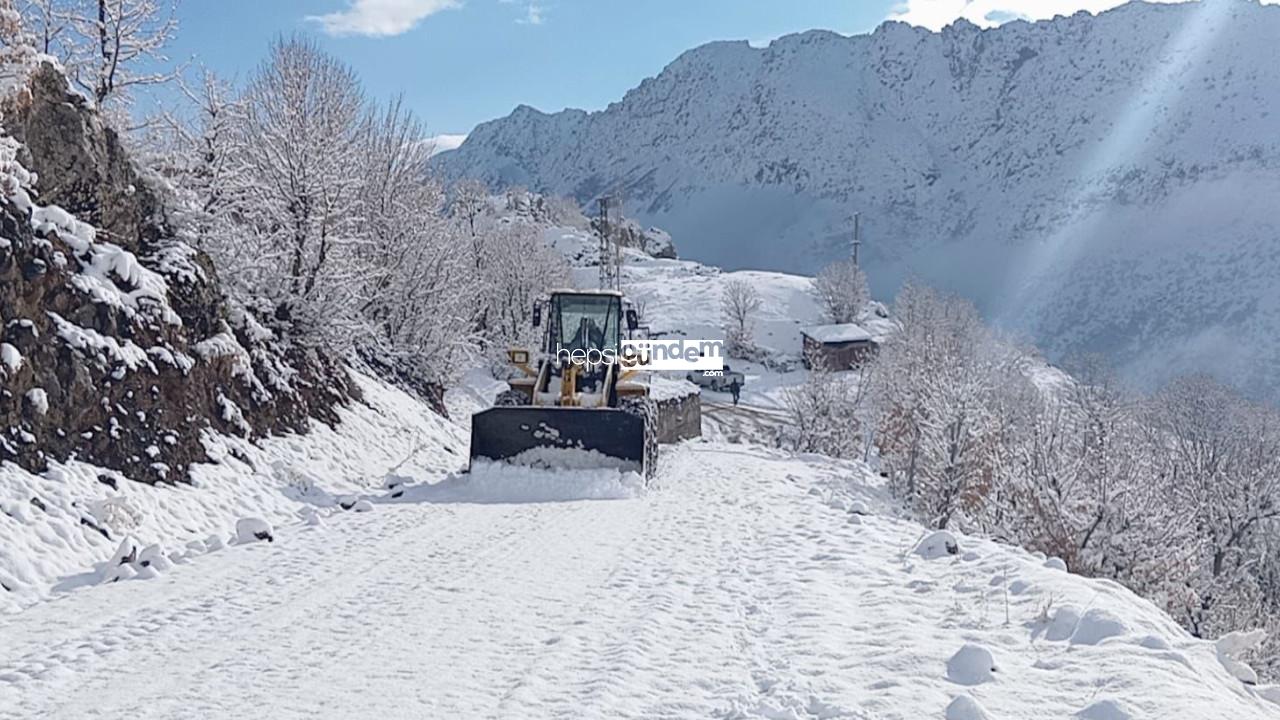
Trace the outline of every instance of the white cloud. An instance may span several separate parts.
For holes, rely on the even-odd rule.
[[[360,35],[376,37],[396,36],[409,31],[425,18],[441,11],[460,7],[460,0],[348,0],[349,6],[346,10],[307,18],[312,21],[320,23],[325,33],[332,35]]]
[[[442,152],[455,149],[461,145],[467,137],[467,134],[440,134],[427,139],[427,142],[431,148],[430,153],[432,156]]]
[[[525,13],[514,21],[518,24],[537,25],[542,25],[545,21],[545,6],[539,3],[538,0],[499,0],[499,3],[506,5],[520,5],[524,7]]]
[[[963,18],[981,27],[991,27],[1014,19],[1037,20],[1049,19],[1057,15],[1070,15],[1083,9],[1095,14],[1123,4],[1127,0],[902,0],[890,14],[888,19],[901,21],[935,30],[939,30],[958,19]],[[1187,0],[1151,0],[1155,2],[1183,2]]]
[[[544,23],[543,7],[531,1],[526,7],[526,13],[525,17],[517,20],[518,24],[540,25]]]

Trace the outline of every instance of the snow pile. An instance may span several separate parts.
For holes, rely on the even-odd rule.
[[[480,460],[472,460],[470,472],[451,475],[438,483],[408,487],[396,502],[507,504],[520,503],[563,502],[585,500],[617,500],[637,497],[644,492],[644,481],[636,472],[605,467],[543,468]]]
[[[604,454],[598,451],[578,448],[542,446],[528,449],[506,460],[506,464],[546,470],[585,470],[602,469],[620,471],[635,470],[635,463],[630,461]],[[558,432],[553,428],[547,428],[548,437],[559,438]]]
[[[671,378],[652,373],[643,381],[649,387],[649,397],[657,402],[679,399],[698,394],[699,390],[698,386],[683,378]]]
[[[945,713],[945,720],[990,720],[990,716],[985,711],[972,697],[965,695],[958,695],[947,707]]]
[[[1092,608],[1081,617],[1070,639],[1071,643],[1077,645],[1096,645],[1110,638],[1119,637],[1128,633],[1129,629],[1123,621],[1104,608]]]
[[[1231,674],[1247,684],[1254,685],[1258,684],[1258,677],[1256,672],[1238,658],[1243,654],[1255,648],[1263,642],[1266,636],[1265,632],[1260,629],[1248,632],[1232,632],[1218,639],[1215,645],[1220,660],[1224,666]]]
[[[333,505],[332,493],[371,491],[392,466],[427,481],[465,466],[467,441],[463,431],[405,393],[363,376],[356,376],[366,401],[339,410],[340,423],[334,428],[315,422],[307,435],[271,438],[256,444],[235,438],[206,434],[204,442],[213,464],[193,466],[193,485],[153,486],[133,482],[112,471],[77,461],[54,465],[43,475],[33,475],[8,462],[0,466],[0,612],[18,610],[46,597],[95,580],[85,572],[120,548],[127,537],[138,552],[155,543],[181,548],[199,542],[204,553],[222,548],[241,519],[252,518],[276,528],[300,523],[299,509]],[[309,491],[299,491],[299,477],[308,477]],[[137,569],[114,571],[116,579]]]

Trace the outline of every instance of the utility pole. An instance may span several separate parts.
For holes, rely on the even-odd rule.
[[[599,248],[599,285],[601,289],[620,290],[620,275],[621,253],[620,244],[616,241],[612,218],[610,214],[611,208],[620,206],[620,197],[605,195],[598,198],[600,243]]]
[[[860,234],[860,212],[855,212],[853,219],[854,223],[852,247],[852,259],[855,266],[859,266],[859,251],[861,243]]]

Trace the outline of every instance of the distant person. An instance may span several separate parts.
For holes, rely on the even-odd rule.
[[[730,384],[729,388],[732,395],[733,403],[736,407],[739,404],[741,385],[735,377]]]

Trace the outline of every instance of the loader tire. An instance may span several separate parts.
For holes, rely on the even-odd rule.
[[[507,389],[497,395],[494,401],[494,407],[500,407],[520,406],[529,404],[525,393],[512,389]]]
[[[644,483],[648,485],[656,474],[658,463],[659,448],[658,437],[658,415],[657,404],[651,399],[647,397],[623,398],[619,405],[619,409],[629,414],[642,417],[644,421]]]

